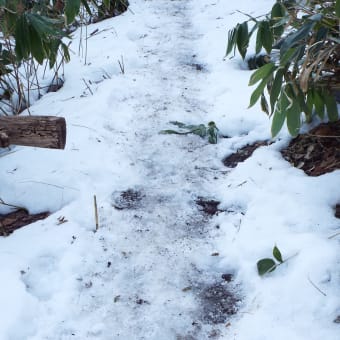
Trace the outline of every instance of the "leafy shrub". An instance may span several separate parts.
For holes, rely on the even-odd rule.
[[[126,11],[128,0],[105,0],[101,1],[93,0],[15,0],[0,0],[0,30],[2,34],[0,41],[0,98],[1,102],[0,109],[3,114],[14,113],[19,113],[24,109],[30,106],[30,91],[37,90],[40,97],[40,87],[37,72],[38,66],[47,61],[50,69],[55,68],[52,83],[61,79],[58,73],[62,64],[70,60],[68,45],[62,39],[69,37],[68,28],[84,8],[88,15],[92,15],[94,11],[107,10],[122,10],[122,5]]]
[[[257,85],[250,98],[250,107],[260,100],[262,110],[272,117],[271,135],[276,136],[286,120],[289,132],[292,136],[296,136],[300,130],[303,112],[306,122],[310,122],[315,114],[324,119],[326,111],[330,121],[335,121],[339,119],[338,109],[334,93],[340,86],[339,78],[340,74],[340,41],[339,36],[340,0],[326,1],[276,1],[269,14],[257,18],[249,16],[248,20],[238,24],[228,34],[227,56],[237,49],[241,56],[245,60],[251,36],[256,32],[256,42],[255,51],[257,55],[263,48],[271,58],[252,74],[249,82],[250,86]],[[275,59],[275,49],[278,55]]]

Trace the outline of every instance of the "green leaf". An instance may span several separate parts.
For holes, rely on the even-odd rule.
[[[236,46],[237,30],[238,29],[234,28],[233,29],[228,31],[228,41],[226,53],[226,56],[230,54],[233,49],[235,49]]]
[[[258,26],[258,28],[256,38],[256,42],[255,53],[258,54],[260,52],[263,45],[262,38],[263,40],[263,35],[262,22],[260,22]]]
[[[271,19],[278,20],[276,19],[280,19],[286,15],[286,10],[282,3],[278,1],[277,1],[272,8],[271,13]]]
[[[287,36],[284,41],[280,49],[280,53],[282,57],[290,48],[295,47],[304,39],[308,37],[309,34],[315,25],[317,23],[314,21],[308,21],[303,25],[295,32]]]
[[[46,55],[44,50],[41,37],[38,32],[37,32],[33,26],[29,26],[29,33],[27,38],[29,41],[30,45],[30,49],[32,56],[36,59],[39,64],[43,64]]]
[[[218,129],[215,123],[216,122],[209,122],[208,125],[207,133],[208,135],[208,139],[209,143],[213,144],[217,144],[218,140]]]
[[[257,267],[258,273],[261,277],[262,276],[266,274],[275,270],[277,265],[276,264],[274,260],[270,258],[265,258],[263,259],[262,259],[257,262]]]
[[[312,92],[313,100],[315,108],[315,110],[318,116],[322,119],[324,118],[325,112],[325,102],[323,98],[323,96],[319,90],[315,89]]]
[[[244,59],[246,54],[249,42],[249,39],[248,22],[246,21],[241,24],[238,24],[237,27],[237,33],[236,42],[238,50],[243,59]]]
[[[179,132],[174,130],[170,130],[170,129],[168,130],[162,130],[158,133],[163,134],[172,134],[185,135],[189,133],[187,132]]]
[[[78,15],[80,8],[80,0],[66,0],[65,6],[64,10],[66,18],[66,24],[71,24],[74,20],[76,16],[77,15]]]
[[[282,127],[286,118],[286,110],[289,105],[289,101],[285,92],[283,91],[282,91],[273,117],[271,129],[272,137],[274,137],[278,134]]]
[[[68,47],[65,43],[61,42],[61,46],[63,53],[64,58],[66,62],[69,62],[70,60],[69,48]]]
[[[334,95],[328,92],[327,91],[324,95],[325,104],[327,109],[327,114],[330,121],[333,122],[337,121],[339,119],[339,115],[338,110],[337,103],[335,99]]]
[[[290,63],[294,56],[297,52],[297,48],[291,48],[287,50],[283,55],[281,54],[280,60],[280,64],[281,66],[285,66],[289,63]]]
[[[338,18],[339,17],[340,19],[340,0],[336,0],[335,7],[335,12]]]
[[[21,61],[21,60],[29,57],[30,52],[30,48],[29,41],[27,38],[29,34],[29,28],[28,23],[26,19],[26,14],[22,14],[17,21],[15,31],[15,39],[16,43],[15,48],[15,52],[18,60]]]
[[[261,107],[262,111],[266,113],[268,116],[269,114],[269,108],[268,103],[264,94],[261,94],[261,101],[260,99]]]
[[[273,255],[276,260],[281,263],[283,263],[282,255],[280,251],[276,245],[275,245],[273,249]]]
[[[273,35],[268,21],[263,21],[262,24],[262,44],[269,55],[271,51],[274,39],[273,40]]]
[[[298,135],[301,125],[301,109],[299,104],[297,98],[291,98],[292,102],[290,106],[287,110],[286,112],[287,120],[287,125],[289,133],[294,137]]]
[[[251,86],[255,84],[262,79],[264,79],[273,73],[276,68],[275,64],[271,62],[264,65],[255,71],[251,76],[248,85]]]
[[[205,125],[201,124],[199,125],[198,125],[191,129],[190,132],[203,138],[207,135],[207,129]]]
[[[250,103],[248,108],[252,107],[258,100],[263,93],[264,90],[267,84],[267,79],[266,78],[262,80],[262,81],[259,85],[253,92],[250,99]]]
[[[276,102],[281,91],[283,79],[284,71],[285,70],[281,68],[279,69],[278,69],[275,75],[274,79],[270,93],[270,99],[271,109],[271,113],[273,113],[275,105]]]

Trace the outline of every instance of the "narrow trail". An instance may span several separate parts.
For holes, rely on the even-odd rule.
[[[113,190],[111,203],[116,209],[103,219],[104,229],[101,241],[104,252],[101,256],[101,263],[109,263],[110,268],[100,273],[87,273],[87,281],[98,288],[93,296],[92,288],[82,292],[79,304],[84,309],[81,317],[86,325],[92,323],[94,315],[98,315],[98,323],[105,325],[100,331],[100,339],[205,339],[211,336],[217,338],[228,317],[236,311],[236,298],[231,292],[234,288],[220,277],[223,273],[214,270],[211,239],[215,228],[208,215],[201,211],[196,201],[199,197],[212,198],[208,187],[220,169],[210,169],[209,164],[214,163],[212,147],[197,137],[159,136],[159,131],[167,127],[167,123],[179,114],[183,121],[206,121],[205,114],[211,104],[200,101],[200,83],[205,81],[205,69],[196,58],[192,43],[197,37],[191,28],[190,17],[190,8],[192,1],[150,1],[145,3],[151,24],[139,43],[139,58],[143,60],[145,67],[134,71],[133,76],[138,87],[138,82],[149,85],[139,91],[137,100],[127,102],[135,112],[133,119],[141,129],[120,135],[122,145],[136,175],[135,181],[121,190]],[[72,339],[96,338],[98,334],[85,328]],[[115,271],[116,262],[124,262],[123,270]],[[160,92],[152,92],[156,87]]]

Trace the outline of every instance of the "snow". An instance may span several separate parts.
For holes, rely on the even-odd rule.
[[[118,17],[88,26],[88,34],[97,30],[88,40],[88,48],[85,52],[84,38],[79,31],[74,33],[72,61],[65,68],[65,86],[57,92],[45,95],[30,108],[31,114],[64,116],[67,121],[67,145],[64,151],[22,147],[15,147],[1,153],[0,197],[6,202],[27,208],[32,213],[49,210],[53,213],[46,219],[17,230],[11,236],[0,238],[0,340],[85,339],[204,339],[212,338],[246,340],[302,340],[339,339],[339,325],[332,321],[340,314],[339,295],[339,237],[329,238],[339,230],[339,221],[334,216],[333,208],[339,200],[340,171],[313,178],[308,177],[300,170],[291,167],[278,153],[289,141],[288,131],[283,131],[273,144],[259,148],[250,158],[233,169],[226,168],[220,160],[249,143],[270,138],[270,122],[257,106],[247,109],[251,89],[247,86],[250,73],[239,58],[223,60],[228,30],[245,18],[240,11],[258,15],[269,11],[273,1],[171,0],[155,1],[130,0],[131,10]],[[216,146],[197,136],[160,135],[159,131],[170,128],[173,119],[193,125],[215,121],[223,136]],[[206,296],[209,288],[216,284],[228,288],[238,300],[238,312],[216,325],[212,321],[222,313]],[[266,277],[258,277],[256,266],[258,260],[269,256],[276,243],[285,259],[294,256]],[[201,213],[194,201],[199,197],[220,200],[222,212],[210,219]],[[130,189],[141,196],[127,210],[114,209],[122,193]],[[100,229],[95,233],[93,195],[97,196]],[[225,286],[221,274],[233,273],[233,281]],[[8,207],[0,205],[0,213],[9,212]],[[119,67],[118,60],[124,63],[124,75]],[[60,225],[58,218],[68,220]],[[81,43],[81,55],[76,54]]]

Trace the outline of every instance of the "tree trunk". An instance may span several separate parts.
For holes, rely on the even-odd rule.
[[[7,147],[12,144],[13,145],[31,146],[36,147],[58,149],[64,149],[66,141],[66,123],[64,117],[46,116],[0,116],[0,147]]]

